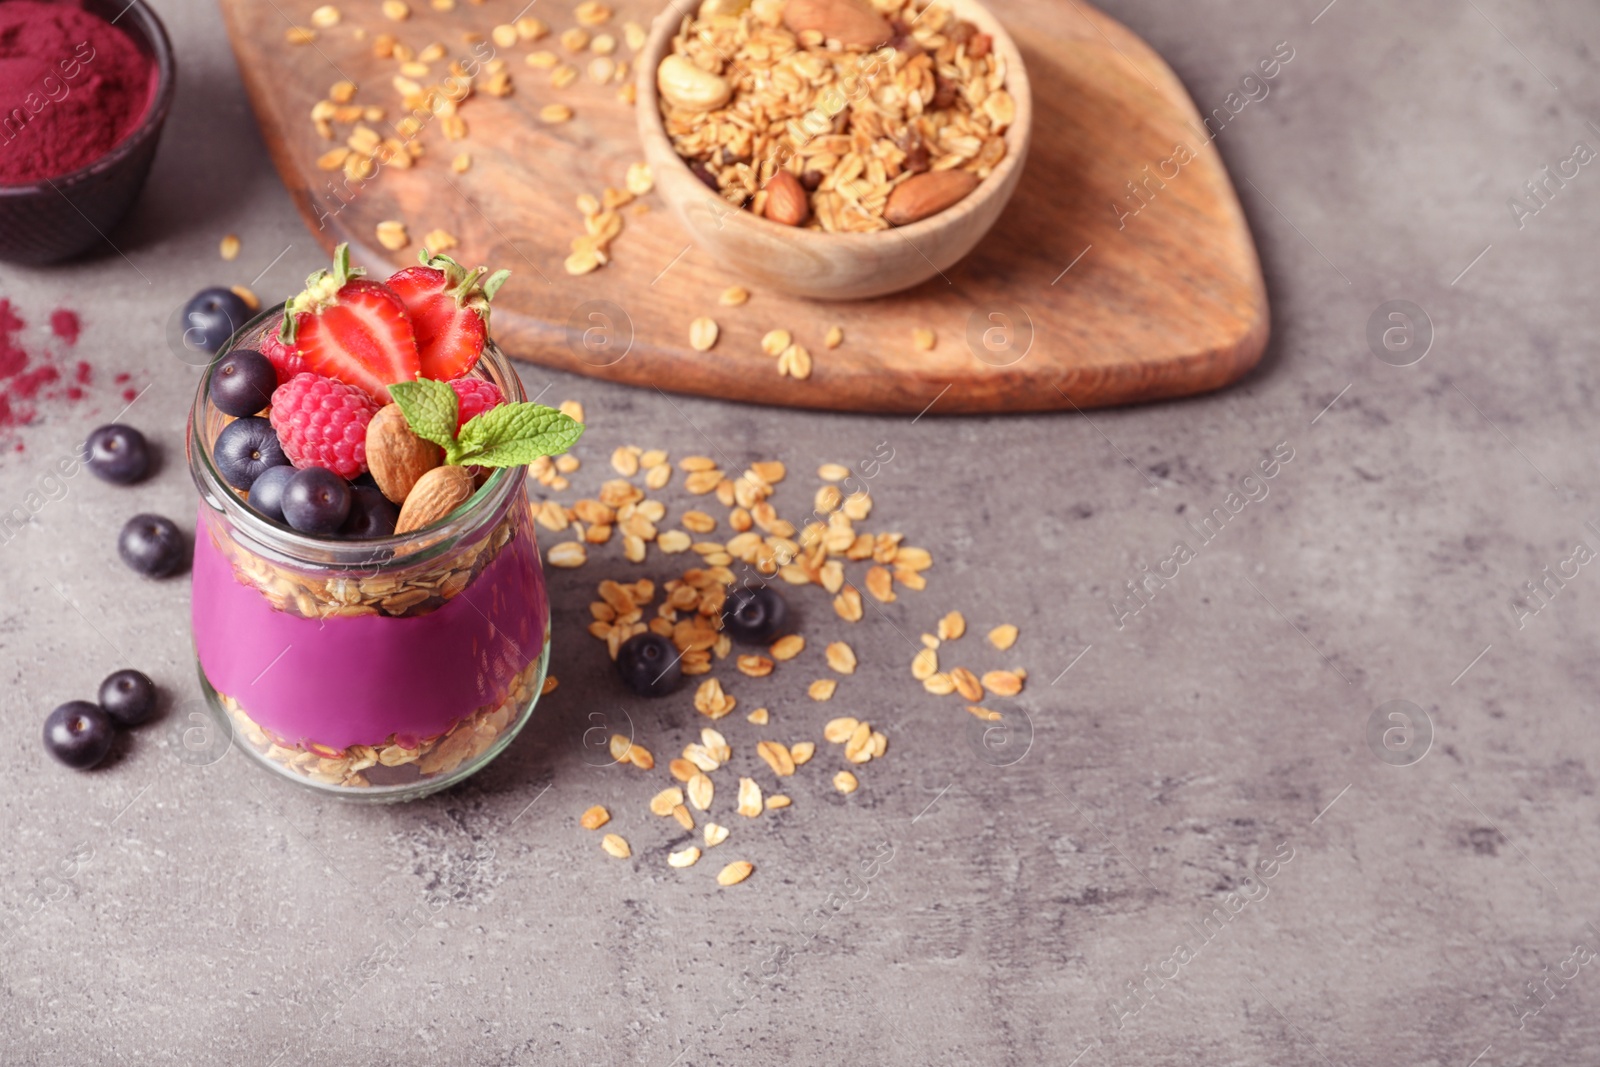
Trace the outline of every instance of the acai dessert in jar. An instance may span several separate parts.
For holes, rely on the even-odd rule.
[[[264,766],[323,792],[374,800],[410,799],[446,787],[479,769],[508,745],[533,712],[548,666],[550,611],[524,483],[526,463],[569,447],[583,427],[558,411],[526,402],[519,378],[488,336],[489,301],[505,276],[466,270],[445,257],[430,257],[381,283],[364,278],[341,246],[332,269],[311,276],[303,293],[243,327],[205,371],[191,414],[187,457],[201,496],[193,568],[193,631],[202,688],[240,748]]]

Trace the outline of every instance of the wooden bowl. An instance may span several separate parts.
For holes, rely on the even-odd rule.
[[[835,233],[781,225],[729,204],[699,180],[675,150],[666,133],[659,106],[656,73],[682,23],[682,12],[671,5],[655,19],[648,39],[636,60],[638,131],[657,189],[694,241],[743,282],[810,298],[841,300],[870,298],[911,288],[950,267],[974,247],[995,222],[1019,182],[1030,139],[1032,104],[1029,82],[1019,51],[999,21],[976,0],[937,0],[993,38],[993,50],[1004,57],[1007,69],[1006,88],[1015,101],[1015,120],[1005,133],[1008,154],[972,192],[950,208],[918,222],[871,233]]]

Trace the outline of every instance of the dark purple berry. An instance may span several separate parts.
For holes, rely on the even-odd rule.
[[[286,464],[269,468],[261,473],[251,485],[248,497],[249,504],[266,517],[276,522],[284,522],[282,504],[284,488],[298,471],[292,466]]]
[[[208,389],[210,399],[216,408],[226,414],[240,417],[254,415],[269,406],[272,394],[277,386],[277,372],[269,360],[259,352],[248,349],[238,349],[221,358],[212,371]]]
[[[276,434],[267,417],[251,416],[234,420],[218,434],[214,448],[215,464],[224,479],[236,488],[248,490],[262,473],[268,469],[289,463]]]
[[[723,630],[735,641],[748,644],[765,644],[777,636],[785,624],[787,616],[786,602],[776,589],[765,585],[756,587],[738,587],[728,593],[722,618]]]
[[[633,635],[620,646],[616,662],[617,670],[626,684],[642,697],[657,697],[666,695],[677,689],[683,678],[679,652],[670,640],[652,631]]]
[[[143,478],[149,469],[149,452],[146,440],[140,431],[130,426],[119,424],[110,424],[95,429],[89,436],[85,444],[86,465],[97,477],[114,484],[130,484]]]
[[[393,536],[399,516],[399,508],[385,497],[375,486],[353,485],[351,489],[351,503],[348,516],[339,531],[340,537],[348,539],[368,539]]]
[[[54,709],[45,721],[43,735],[45,746],[55,758],[69,767],[86,769],[100,762],[110,750],[115,737],[115,726],[111,718],[100,707],[86,701],[71,701]]]
[[[169,576],[183,569],[187,554],[183,535],[171,520],[152,514],[140,514],[127,521],[119,536],[118,546],[121,557],[128,566],[145,577],[160,578]]]
[[[349,485],[334,472],[318,467],[308,467],[298,471],[283,488],[282,507],[285,520],[292,528],[304,533],[319,535],[332,535],[340,530],[351,510],[351,491]]]
[[[250,307],[236,294],[227,288],[207,288],[195,295],[184,308],[183,317],[184,332],[183,338],[185,347],[213,353],[219,351],[228,340],[251,316]]]
[[[124,726],[136,726],[148,720],[156,709],[156,689],[150,678],[141,672],[133,669],[124,669],[111,674],[102,682],[98,695],[99,705],[113,720]]]

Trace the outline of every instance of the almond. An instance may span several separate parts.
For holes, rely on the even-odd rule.
[[[788,0],[783,9],[783,23],[795,34],[808,30],[819,31],[825,40],[837,40],[846,47],[870,50],[886,44],[893,36],[892,26],[867,4],[854,0]]]
[[[891,225],[905,225],[929,217],[950,207],[968,195],[978,184],[977,176],[966,170],[944,170],[927,172],[914,175],[894,188],[885,204],[884,217]]]
[[[804,224],[810,216],[810,205],[804,188],[791,171],[780,169],[774,174],[765,187],[767,194],[764,211],[766,218],[785,226],[799,226]]]
[[[403,504],[420,477],[443,464],[444,452],[441,447],[416,435],[411,430],[398,404],[389,404],[378,412],[368,424],[365,445],[367,464],[380,489],[388,499],[397,504]]]
[[[396,527],[396,534],[402,534],[425,528],[443,519],[471,497],[475,489],[474,477],[466,467],[449,465],[436,467],[422,475],[405,498]]]

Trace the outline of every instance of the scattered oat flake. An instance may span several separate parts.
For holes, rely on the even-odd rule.
[[[285,33],[285,40],[292,45],[304,45],[313,42],[316,38],[316,30],[306,27],[291,26]]]
[[[965,699],[969,701],[977,701],[983,699],[983,689],[974,673],[965,667],[956,667],[949,672],[951,682],[956,692]]]
[[[637,162],[629,165],[625,179],[625,187],[636,196],[642,196],[650,192],[653,188],[653,175],[648,164],[641,162]]]
[[[835,325],[830,328],[825,335],[824,344],[825,348],[832,350],[837,348],[841,345],[844,338],[844,332],[842,327]]]
[[[735,861],[725,866],[717,876],[717,883],[724,887],[732,886],[740,883],[747,879],[753,871],[753,864],[747,861]]]
[[[388,18],[395,21],[402,21],[409,18],[411,12],[408,4],[401,0],[383,0],[381,7],[382,13]]]
[[[259,310],[261,306],[259,298],[251,289],[243,285],[235,285],[229,289],[243,301],[248,309],[253,312]]]
[[[432,252],[437,253],[458,247],[459,241],[449,232],[436,227],[425,235],[423,241],[424,246]]]
[[[460,174],[465,173],[471,168],[472,162],[472,157],[466,153],[462,153],[457,155],[452,159],[451,168],[454,173]]]
[[[691,347],[697,351],[704,352],[709,350],[715,345],[720,332],[718,324],[711,318],[702,316],[695,319],[691,322],[689,330],[689,338]]]
[[[833,679],[819,679],[812,682],[808,688],[808,695],[815,701],[826,701],[832,698],[837,688],[837,681]]]
[[[962,614],[958,611],[950,611],[938,623],[938,637],[942,640],[955,640],[963,636],[966,630],[966,623]]]
[[[608,21],[612,16],[611,8],[595,0],[585,0],[574,9],[574,17],[581,24],[587,26],[598,26]]]
[[[803,636],[796,634],[790,634],[781,638],[772,645],[769,650],[773,658],[780,661],[787,661],[792,659],[804,649],[806,643]]]
[[[734,285],[723,290],[719,297],[719,305],[727,307],[734,307],[742,305],[748,301],[750,295],[748,290],[742,286]]]
[[[874,566],[867,571],[865,584],[869,593],[877,600],[884,603],[892,602],[897,598],[892,587],[892,574],[888,569],[882,566]]]
[[[767,810],[786,808],[792,804],[791,798],[786,795],[780,794],[776,794],[767,797],[765,802]]]
[[[809,351],[803,346],[797,343],[786,348],[779,357],[778,368],[780,375],[792,377],[797,380],[809,379],[812,369],[812,361]]]
[[[582,403],[574,400],[565,400],[558,406],[558,410],[572,418],[580,423],[584,421],[584,409]]]
[[[1017,639],[1019,632],[1016,626],[1009,624],[1003,624],[992,629],[987,636],[988,642],[995,648],[1003,651],[1010,649]]]
[[[1002,719],[1001,713],[978,705],[968,705],[966,710],[979,719],[985,721],[998,721]]]
[[[411,242],[404,222],[393,220],[380,221],[376,226],[376,239],[386,250],[397,251],[407,246]]]
[[[562,103],[549,103],[540,108],[539,115],[540,120],[548,124],[559,124],[570,120],[574,114],[573,109]]]
[[[810,760],[815,752],[815,742],[801,741],[789,747],[789,752],[792,762],[797,766],[802,765]]]
[[[763,351],[770,356],[779,357],[792,344],[792,337],[788,330],[779,328],[771,330],[764,335],[760,343]]]
[[[631,848],[625,839],[614,833],[608,833],[602,838],[601,845],[602,849],[610,855],[619,859],[628,859],[631,855]]]
[[[768,741],[760,741],[757,746],[758,754],[778,776],[788,776],[794,774],[795,764],[787,747],[780,742]]]
[[[618,447],[611,456],[611,464],[614,470],[625,477],[630,477],[638,473],[639,467],[638,453],[626,447]]]
[[[936,337],[932,329],[922,328],[914,328],[913,333],[913,343],[918,349],[926,351],[934,349],[936,343]]]
[[[226,261],[231,261],[237,258],[241,249],[240,239],[235,235],[230,233],[221,239],[219,247],[221,258]]]
[[[706,847],[714,847],[724,842],[729,834],[729,829],[719,824],[707,822],[702,830]]]
[[[324,5],[314,9],[310,16],[311,23],[318,28],[330,28],[336,25],[341,21],[342,15],[339,9],[331,5]]]
[[[837,463],[825,463],[818,469],[818,476],[828,482],[840,482],[851,474],[849,468]]]
[[[857,665],[857,658],[849,645],[843,642],[832,642],[825,648],[825,656],[830,668],[841,674],[853,674]]]
[[[584,829],[593,830],[600,828],[610,820],[610,814],[606,808],[598,804],[585,810],[580,817],[580,824]]]
[[[701,856],[701,850],[697,847],[692,845],[681,850],[669,853],[668,858],[668,864],[675,868],[686,868],[695,864]]]
[[[982,678],[983,687],[996,695],[1003,696],[1011,696],[1020,693],[1023,687],[1023,678],[1020,672],[1016,671],[994,670],[985,673]]]
[[[552,566],[562,568],[575,568],[584,564],[587,559],[587,551],[583,542],[562,542],[552,546],[548,552],[547,557],[548,561]]]
[[[831,743],[843,743],[849,740],[859,724],[857,719],[850,717],[840,717],[829,721],[824,728],[824,738]]]
[[[708,810],[714,795],[714,785],[711,778],[703,772],[696,772],[686,783],[687,794],[689,802],[697,809],[701,811]]]
[[[741,777],[739,783],[737,813],[752,818],[757,817],[763,812],[762,793],[760,787],[753,778]]]
[[[855,775],[845,769],[834,774],[833,783],[837,791],[847,794],[852,793],[858,788],[858,781]]]
[[[664,789],[650,799],[649,808],[653,814],[663,817],[670,816],[674,808],[683,803],[684,799],[683,791],[675,786]]]

